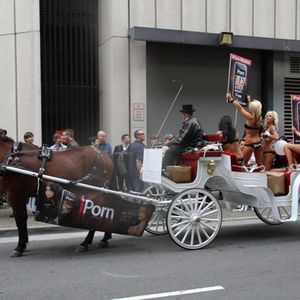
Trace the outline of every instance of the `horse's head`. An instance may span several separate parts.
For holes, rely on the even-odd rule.
[[[1,135],[0,133],[0,166],[6,163],[6,161],[9,155],[12,151],[13,144],[14,142],[12,138],[5,136],[7,135]]]

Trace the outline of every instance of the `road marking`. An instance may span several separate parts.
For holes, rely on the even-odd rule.
[[[133,278],[139,278],[142,276],[138,275],[123,275],[118,273],[117,275],[117,273],[113,273],[105,271],[101,271],[101,273],[107,276],[117,278],[126,278],[124,279]]]
[[[207,292],[212,291],[221,290],[225,289],[221,286],[213,286],[211,287],[199,288],[195,289],[185,290],[170,292],[155,294],[143,295],[131,297],[119,298],[111,299],[114,300],[141,300],[150,299],[167,297],[185,295],[190,294]]]
[[[48,234],[34,235],[30,235],[29,240],[29,242],[38,241],[56,240],[59,239],[66,239],[81,238],[86,237],[87,233],[88,232],[71,232],[67,233]],[[16,236],[12,237],[0,238],[0,244],[9,243],[14,243],[18,242],[18,238],[19,237]]]

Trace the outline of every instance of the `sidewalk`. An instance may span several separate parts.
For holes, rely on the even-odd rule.
[[[230,211],[223,207],[224,206],[221,200],[222,211],[223,215],[223,222],[230,221],[252,220],[257,219],[257,218],[256,214],[252,211],[241,212],[235,211]],[[14,231],[17,230],[15,223],[15,219],[13,217],[9,217],[12,212],[12,208],[2,208],[4,209],[0,209],[0,232]],[[30,212],[28,212],[28,229],[32,229],[53,228],[57,228],[58,226],[57,225],[49,224],[41,222],[38,222],[34,220],[34,215]]]
[[[9,208],[4,208],[0,209],[0,232],[3,231],[10,231],[17,230],[14,217],[10,217],[11,212],[12,214],[12,210],[9,206]],[[56,227],[55,225],[49,224],[44,223],[35,221],[34,218],[33,214],[30,212],[28,212],[28,220],[27,224],[29,229],[34,228],[39,228]]]

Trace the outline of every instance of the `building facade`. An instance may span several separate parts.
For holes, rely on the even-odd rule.
[[[28,0],[0,0],[0,50],[1,68],[0,99],[1,103],[0,126],[6,128],[11,136],[20,140],[24,131],[33,131],[37,137],[36,143],[45,142],[45,128],[75,127],[75,132],[80,132],[82,144],[85,131],[87,136],[98,127],[107,132],[109,142],[114,145],[119,143],[121,134],[143,128],[149,136],[158,132],[162,135],[169,132],[176,133],[181,123],[179,111],[182,104],[190,103],[194,105],[198,116],[206,132],[216,132],[219,120],[225,113],[235,118],[235,112],[231,106],[224,101],[227,85],[229,54],[235,53],[254,60],[250,72],[249,93],[262,101],[264,112],[271,109],[279,113],[279,127],[281,134],[288,134],[291,126],[291,117],[289,97],[290,93],[300,93],[300,0],[100,0],[96,1],[97,11],[97,46],[98,61],[94,60],[90,67],[96,66],[98,74],[98,84],[89,84],[91,88],[99,90],[92,95],[99,100],[92,108],[73,120],[70,126],[53,119],[51,127],[45,126],[45,95],[42,88],[41,70],[45,69],[41,48],[42,17],[40,4],[48,1]],[[233,42],[231,46],[222,46],[219,42],[220,32],[233,32]],[[89,117],[96,109],[99,118],[93,118],[95,126],[75,121]],[[91,0],[72,0],[80,13],[80,7]],[[243,119],[239,116],[237,124],[241,136]],[[85,101],[73,109],[80,111],[85,108]],[[170,108],[181,85],[182,89],[174,105]],[[64,0],[60,0],[57,10],[62,9]],[[48,101],[52,101],[58,94],[54,92]],[[91,94],[83,94],[82,99],[89,99]],[[83,17],[79,16],[75,24],[82,21]],[[69,97],[72,103],[77,93]],[[58,83],[53,85],[53,91],[57,90]],[[82,89],[86,86],[79,79]],[[86,131],[81,129],[88,125]],[[58,107],[61,101],[56,101]],[[73,110],[71,116],[77,113]]]

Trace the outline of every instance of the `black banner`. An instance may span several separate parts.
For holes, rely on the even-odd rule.
[[[143,200],[100,192],[96,192],[85,189],[84,192],[81,188],[72,187],[72,191],[66,189],[62,189],[58,184],[53,183],[49,183],[44,186],[45,191],[45,195],[38,200],[36,216],[37,221],[71,227],[116,233],[130,235],[141,236],[151,217],[155,207],[147,202]],[[53,192],[49,191],[52,188]]]

